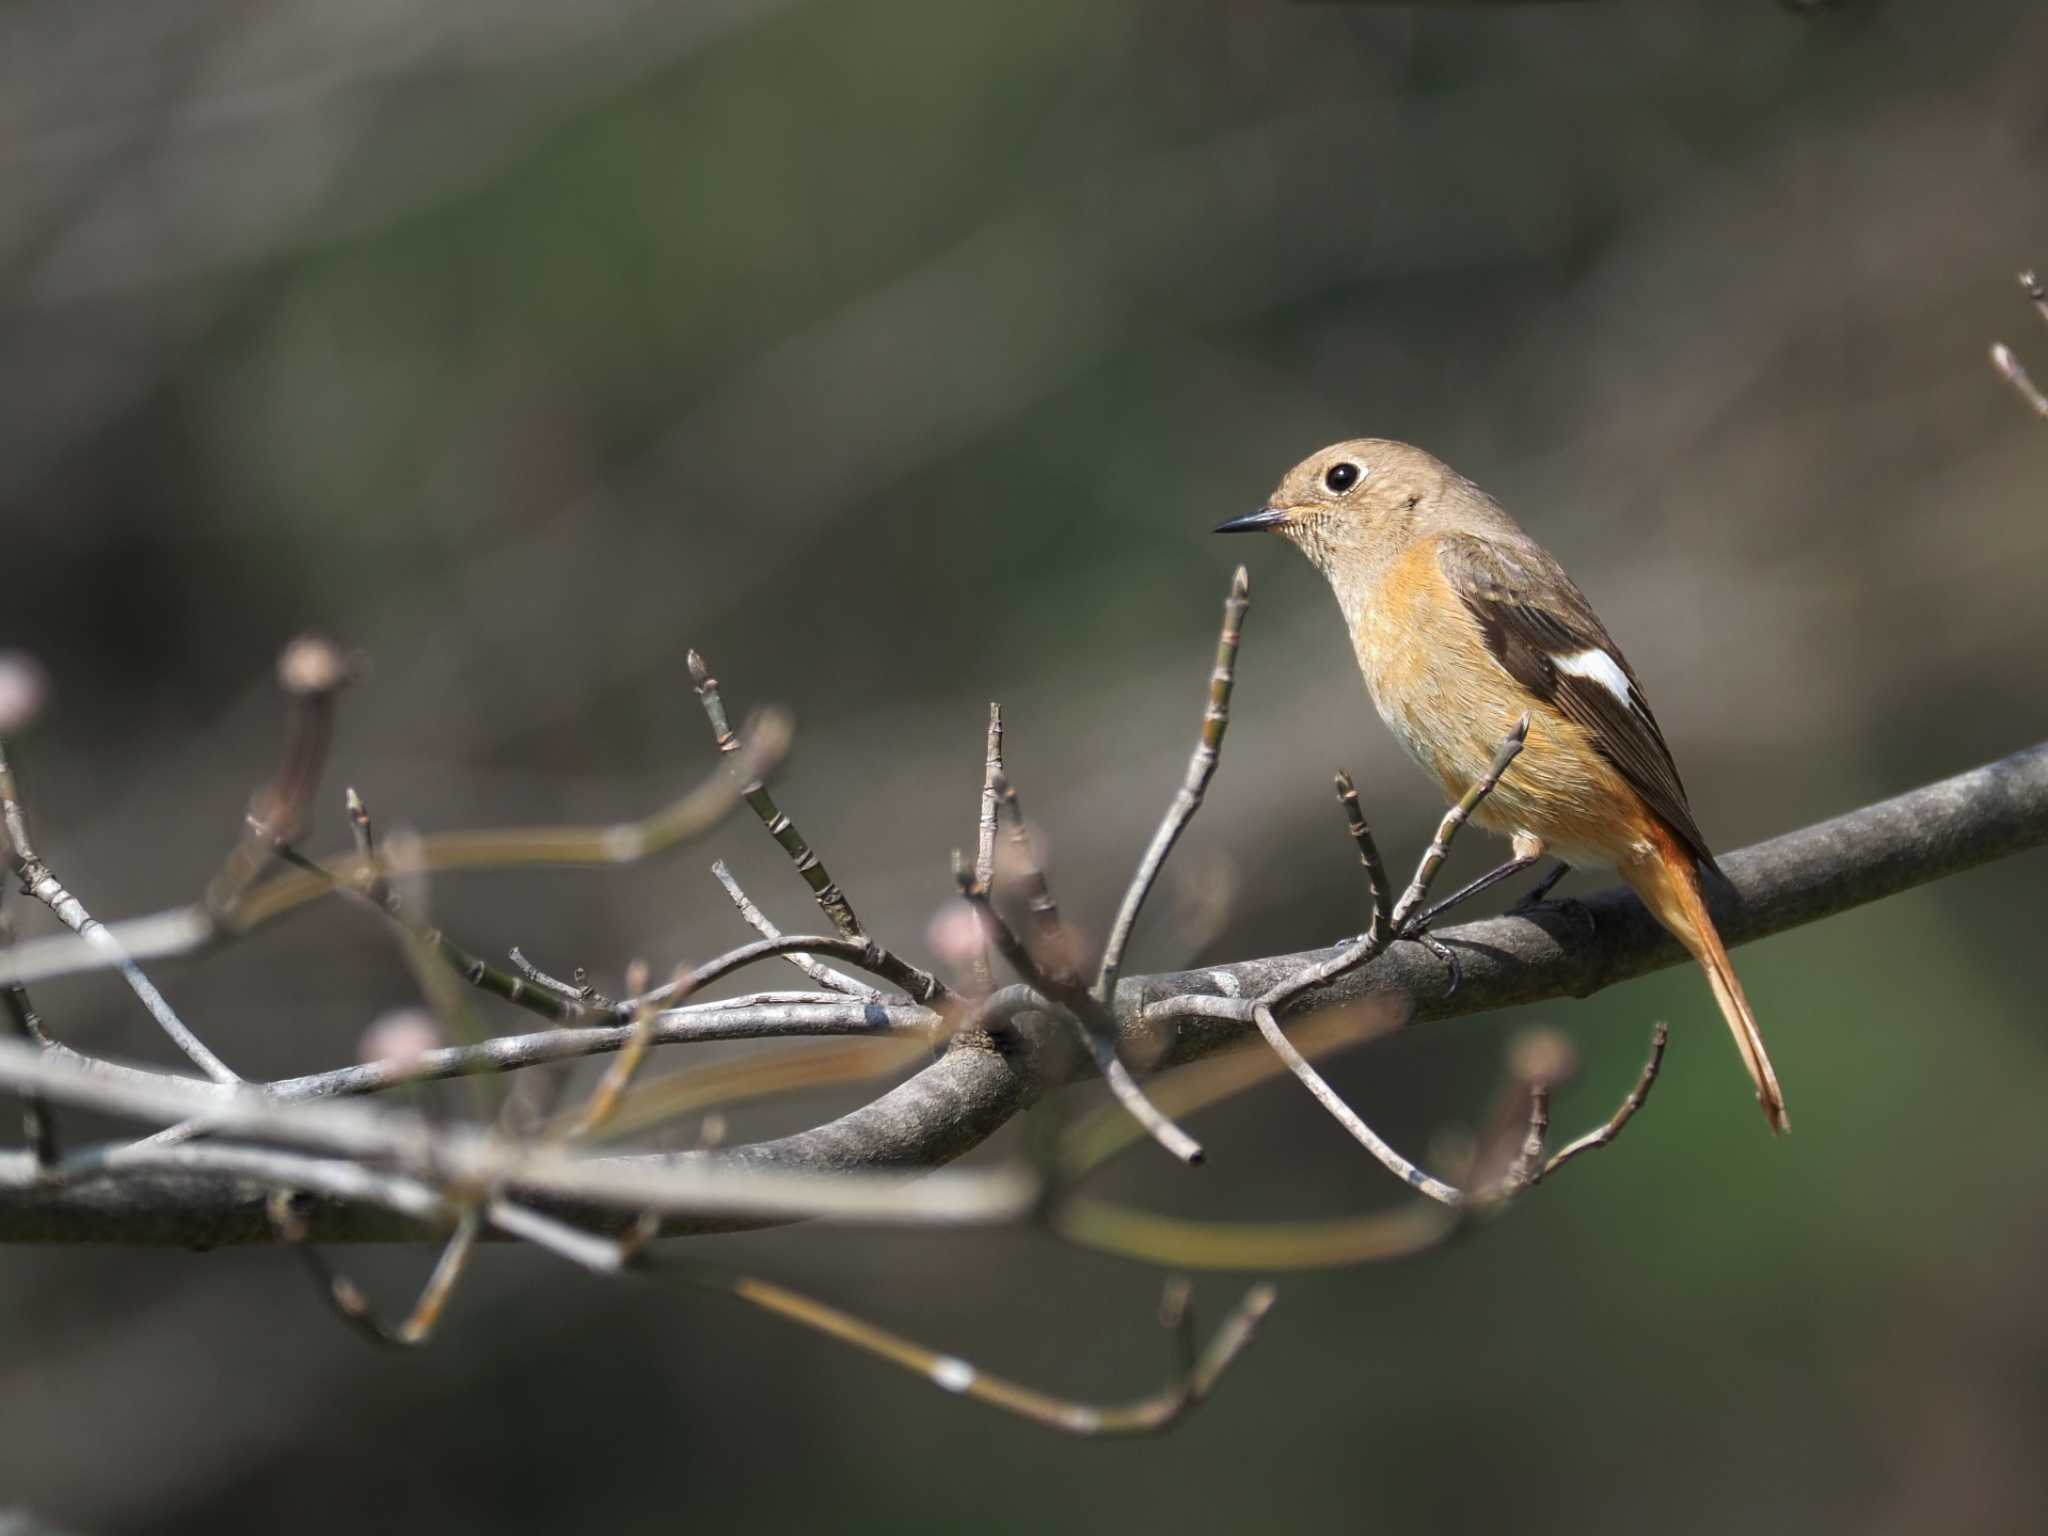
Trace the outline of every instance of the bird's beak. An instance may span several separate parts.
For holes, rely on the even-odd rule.
[[[1243,515],[1229,519],[1219,524],[1213,531],[1220,533],[1235,533],[1273,530],[1282,527],[1292,519],[1289,510],[1269,505]]]

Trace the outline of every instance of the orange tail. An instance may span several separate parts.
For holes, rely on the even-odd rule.
[[[1706,906],[1692,854],[1659,825],[1657,854],[1623,866],[1621,873],[1656,918],[1679,940],[1703,969],[1756,1088],[1758,1100],[1773,1130],[1783,1134],[1791,1129],[1782,1093],[1753,1012]]]

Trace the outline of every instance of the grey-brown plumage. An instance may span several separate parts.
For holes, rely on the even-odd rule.
[[[1632,667],[1578,588],[1553,558],[1526,538],[1513,545],[1466,535],[1446,535],[1438,540],[1437,555],[1448,581],[1481,625],[1488,648],[1517,681],[1586,729],[1595,747],[1677,833],[1700,863],[1720,873],[1695,819],[1672,755]],[[1558,659],[1590,653],[1606,656],[1626,677],[1625,699],[1597,677],[1563,670]]]
[[[1476,824],[1508,835],[1521,861],[1552,852],[1572,863],[1611,863],[1702,966],[1773,1127],[1788,1127],[1783,1097],[1754,1016],[1705,902],[1700,870],[1715,868],[1661,730],[1632,669],[1582,593],[1550,556],[1484,491],[1421,449],[1384,439],[1357,439],[1324,449],[1290,470],[1259,511],[1223,525],[1227,531],[1270,529],[1294,542],[1329,579],[1375,706],[1405,748],[1455,802],[1486,771],[1502,733],[1524,716],[1529,730],[1520,757],[1471,816]]]

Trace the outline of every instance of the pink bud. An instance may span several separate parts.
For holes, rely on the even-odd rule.
[[[42,664],[30,654],[16,650],[0,651],[0,735],[12,734],[31,724],[41,711],[48,694],[48,675]]]
[[[439,1029],[433,1017],[420,1009],[400,1009],[382,1015],[366,1029],[359,1043],[358,1057],[365,1063],[389,1063],[401,1069],[408,1069],[418,1064],[422,1057],[440,1045]]]
[[[948,965],[957,968],[965,966],[987,950],[988,938],[985,920],[978,909],[963,899],[946,902],[933,916],[926,931],[926,943],[930,952]]]

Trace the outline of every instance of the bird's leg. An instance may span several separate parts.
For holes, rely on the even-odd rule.
[[[1521,872],[1540,860],[1541,854],[1514,857],[1479,877],[1409,920],[1410,928],[1417,931],[1425,930],[1443,914]],[[1545,891],[1560,878],[1566,866],[1562,866],[1538,888]]]
[[[1426,898],[1428,878],[1447,850],[1448,840],[1441,832],[1417,877],[1393,912],[1393,930],[1396,938],[1419,939],[1435,919],[1456,906],[1532,865],[1544,856],[1545,846],[1542,839],[1526,831],[1516,831],[1511,840],[1513,858],[1424,910],[1417,912]]]
[[[1585,927],[1589,939],[1597,938],[1597,922],[1591,910],[1575,898],[1568,897],[1554,903],[1547,901],[1548,894],[1570,870],[1571,866],[1560,860],[1522,899],[1509,909],[1512,915],[1530,916],[1547,909],[1566,912],[1578,919]]]
[[[1429,927],[1442,914],[1527,868],[1541,857],[1540,853],[1515,857],[1476,879],[1425,910],[1408,915],[1396,925],[1394,937],[1420,943],[1445,965],[1450,978],[1444,994],[1447,998],[1456,992],[1462,980],[1462,966],[1454,950],[1430,934]]]
[[[1570,871],[1571,865],[1560,859],[1552,869],[1511,908],[1511,912],[1519,913],[1542,905],[1550,892]]]

